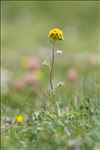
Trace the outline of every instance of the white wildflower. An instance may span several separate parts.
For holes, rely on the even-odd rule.
[[[56,54],[62,54],[64,52],[60,50],[58,50],[57,49]]]

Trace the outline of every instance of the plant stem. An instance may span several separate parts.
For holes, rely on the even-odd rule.
[[[53,74],[54,62],[54,53],[55,41],[53,41],[53,45],[52,58],[51,64],[50,75],[50,85],[52,91],[53,89],[53,85],[52,80]]]

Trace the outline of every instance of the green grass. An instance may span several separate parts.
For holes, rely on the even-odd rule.
[[[57,150],[62,149],[66,150],[66,149],[70,150],[72,147],[76,147],[82,150],[92,150],[96,149],[99,150],[100,146],[99,141],[100,143],[100,136],[99,132],[100,128],[99,124],[100,122],[100,102],[98,98],[96,97],[87,97],[82,100],[82,101],[77,107],[77,109],[74,105],[73,108],[71,104],[69,106],[69,110],[68,111],[66,107],[62,106],[62,102],[57,102],[51,106],[50,107],[40,108],[34,108],[33,111],[31,106],[30,108],[30,112],[25,113],[29,115],[29,120],[25,123],[20,124],[16,123],[13,123],[7,128],[2,129],[2,149],[9,150],[11,149],[16,150],[18,149],[23,150],[31,149],[38,150],[42,149],[44,150],[48,149],[49,150]],[[7,112],[7,116],[9,111]]]
[[[10,149],[17,150],[17,149],[24,150],[41,150],[39,149],[48,150],[71,150],[75,149],[88,150],[99,150],[100,146],[100,136],[99,132],[100,128],[99,123],[100,125],[100,100],[99,73],[99,67],[94,68],[87,65],[84,66],[83,64],[77,67],[80,77],[77,81],[71,81],[66,77],[65,72],[65,65],[57,66],[59,65],[55,64],[55,71],[54,78],[60,79],[61,76],[64,81],[66,85],[59,87],[57,87],[53,94],[48,88],[49,79],[48,73],[48,69],[45,65],[42,69],[44,76],[36,86],[30,86],[26,85],[21,91],[17,91],[10,85],[8,92],[2,95],[2,105],[1,109],[2,109],[1,123],[2,131],[1,129],[2,137],[2,150],[12,150]],[[20,124],[14,121],[16,116],[20,114],[21,115],[27,115],[28,119],[27,121]],[[7,117],[12,117],[12,121],[10,123],[4,120]],[[70,66],[68,64],[67,73]],[[24,74],[23,70],[20,74]],[[9,83],[12,84],[12,82]]]

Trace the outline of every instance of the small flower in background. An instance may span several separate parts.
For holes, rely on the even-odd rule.
[[[41,69],[39,69],[35,71],[34,70],[33,75],[35,75],[39,81],[43,76],[43,73]]]
[[[63,33],[63,31],[58,28],[55,28],[53,29],[49,32],[48,37],[52,39],[54,41],[60,40],[64,40]]]
[[[38,59],[30,57],[26,57],[26,56],[22,58],[21,63],[22,67],[30,70],[31,71],[35,70],[40,68],[40,63]]]
[[[5,123],[11,124],[12,122],[12,117],[10,117],[6,116],[5,119]]]
[[[76,81],[78,78],[78,72],[74,69],[69,69],[67,73],[68,79],[71,81]]]
[[[25,80],[28,85],[35,85],[38,80],[38,78],[33,74],[31,73],[27,75],[25,79]]]
[[[40,64],[38,60],[34,59],[32,59],[29,63],[28,69],[33,71],[34,70],[39,69],[40,68]]]
[[[23,123],[24,121],[24,116],[20,115],[16,117],[16,122],[19,123]]]
[[[13,88],[14,90],[19,92],[20,91],[22,90],[24,85],[23,84],[21,81],[15,81],[13,84]]]
[[[2,124],[1,122],[1,128],[9,128],[11,126],[13,118],[12,120],[12,117],[6,116],[3,122]]]
[[[43,73],[41,69],[37,69],[39,70],[36,70],[27,74],[25,78],[25,82],[29,85],[34,85],[43,77]]]
[[[61,54],[64,53],[60,50],[57,50],[56,53],[57,54]]]

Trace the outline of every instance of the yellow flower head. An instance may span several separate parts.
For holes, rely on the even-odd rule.
[[[34,71],[33,74],[34,75],[38,78],[36,79],[41,79],[43,77],[43,73],[42,70],[39,69],[39,70]]]
[[[22,123],[24,121],[24,117],[21,115],[20,115],[16,117],[16,122],[18,123]]]
[[[48,37],[52,39],[53,41],[60,40],[64,40],[63,34],[62,30],[58,29],[59,28],[55,28],[53,29],[49,32]]]

